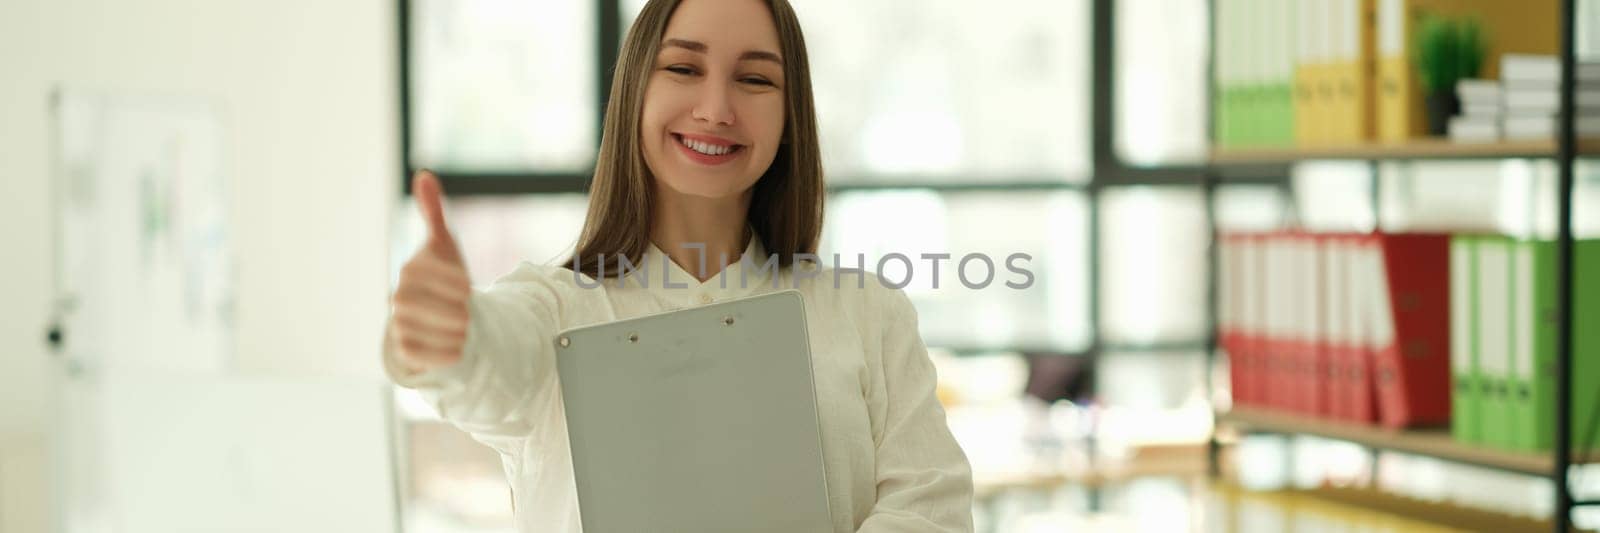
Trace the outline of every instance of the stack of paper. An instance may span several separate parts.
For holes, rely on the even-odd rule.
[[[1464,79],[1457,82],[1456,90],[1463,112],[1459,115],[1451,118],[1448,127],[1451,141],[1464,143],[1481,142],[1492,142],[1499,139],[1502,113],[1502,88],[1500,82],[1478,79]]]
[[[1502,127],[1506,139],[1550,139],[1556,135],[1560,109],[1559,92],[1561,78],[1559,57],[1552,55],[1507,54],[1501,57],[1501,76],[1504,89],[1502,102],[1504,113]],[[1576,64],[1575,129],[1578,136],[1600,136],[1600,61],[1588,60]]]

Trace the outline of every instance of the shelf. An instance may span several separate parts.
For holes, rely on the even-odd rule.
[[[1067,486],[1099,487],[1149,477],[1199,478],[1206,474],[1208,467],[1205,443],[1190,444],[1145,445],[1134,448],[1129,457],[1117,460],[1103,459],[1092,465],[1064,466],[1060,468],[1021,472],[987,472],[979,470],[973,472],[975,494],[979,501],[1009,491],[1045,491]]]
[[[1530,452],[1509,451],[1462,444],[1455,441],[1447,429],[1428,429],[1394,430],[1373,426],[1305,417],[1300,415],[1257,409],[1235,407],[1231,412],[1217,414],[1218,423],[1253,430],[1276,433],[1303,434],[1353,442],[1380,449],[1430,456],[1456,462],[1533,475],[1550,476],[1554,469],[1554,455],[1548,451]],[[1574,464],[1581,460],[1581,454],[1574,452]]]
[[[1235,505],[1242,501],[1257,501],[1280,508],[1294,509],[1298,512],[1331,516],[1345,516],[1356,510],[1382,514],[1410,522],[1423,530],[1434,531],[1429,526],[1451,530],[1511,532],[1547,532],[1553,529],[1553,523],[1547,519],[1511,515],[1489,510],[1462,506],[1446,502],[1426,501],[1381,491],[1370,487],[1325,487],[1306,489],[1287,489],[1271,491],[1253,491],[1239,487],[1234,482],[1219,482],[1213,485],[1214,490]]]
[[[1355,160],[1543,158],[1555,157],[1558,144],[1553,140],[1531,140],[1488,143],[1457,143],[1444,139],[1421,139],[1404,143],[1370,143],[1313,147],[1285,147],[1229,148],[1214,150],[1211,155],[1211,164],[1221,166],[1283,164],[1306,160]],[[1600,139],[1581,139],[1578,144],[1578,153],[1593,153],[1600,150]]]

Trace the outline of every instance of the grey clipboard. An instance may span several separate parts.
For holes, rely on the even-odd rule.
[[[702,306],[563,331],[555,340],[583,530],[587,533],[640,532],[729,532],[818,533],[832,531],[803,301],[798,291],[787,290]]]

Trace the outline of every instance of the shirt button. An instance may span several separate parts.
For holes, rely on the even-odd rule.
[[[711,295],[707,294],[702,294],[698,297],[701,304],[707,304],[711,303],[714,299]]]

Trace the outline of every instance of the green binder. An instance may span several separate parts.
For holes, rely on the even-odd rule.
[[[1511,436],[1515,431],[1511,424],[1508,398],[1510,381],[1511,353],[1513,346],[1513,334],[1509,312],[1512,304],[1512,281],[1511,240],[1501,237],[1483,237],[1476,241],[1477,320],[1476,352],[1479,372],[1478,407],[1480,418],[1480,442],[1499,448],[1511,447]]]
[[[1550,450],[1554,441],[1554,370],[1556,351],[1556,246],[1553,240],[1519,241],[1515,248],[1515,304],[1512,316],[1516,339],[1509,411],[1513,432],[1509,447],[1531,451]],[[1576,449],[1584,445],[1589,422],[1600,405],[1600,343],[1600,330],[1595,326],[1600,318],[1600,281],[1593,273],[1600,273],[1600,239],[1574,242],[1574,256],[1572,400],[1572,443]]]
[[[1265,93],[1262,85],[1252,81],[1246,83],[1241,89],[1241,120],[1242,126],[1240,142],[1244,145],[1253,146],[1260,146],[1262,143],[1265,120],[1265,114],[1270,111],[1265,108],[1263,97]]]
[[[1593,434],[1588,433],[1591,427],[1600,421],[1600,240],[1583,240],[1574,243],[1573,278],[1574,282],[1573,309],[1572,412],[1574,417],[1573,428],[1573,447],[1580,450],[1593,449],[1600,443],[1600,427],[1596,427]]]
[[[1294,145],[1293,87],[1287,78],[1275,81],[1271,87],[1272,115],[1272,144],[1281,147],[1286,147]]]
[[[1232,131],[1234,127],[1232,112],[1232,94],[1231,89],[1224,86],[1219,82],[1215,87],[1213,110],[1214,116],[1213,133],[1216,145],[1220,147],[1233,147],[1235,143]]]
[[[1452,386],[1452,433],[1455,440],[1465,443],[1481,443],[1480,416],[1478,402],[1478,368],[1476,345],[1477,327],[1475,319],[1477,310],[1474,236],[1456,235],[1451,238],[1450,256],[1451,264],[1450,281]]]
[[[1556,291],[1554,286],[1555,247],[1552,241],[1521,241],[1516,244],[1514,259],[1516,263],[1515,303],[1512,318],[1515,324],[1517,347],[1514,352],[1515,359],[1511,410],[1515,424],[1512,447],[1524,450],[1548,449],[1553,443],[1554,397],[1553,368],[1556,337],[1554,320]]]

